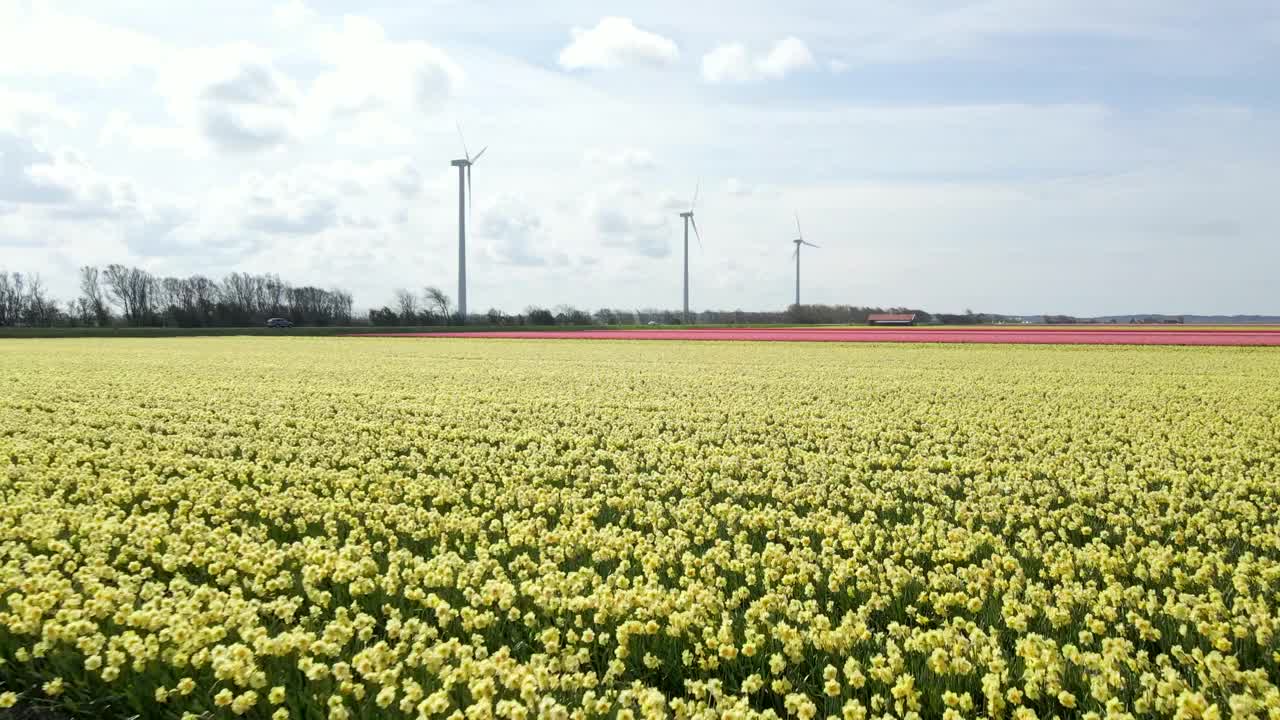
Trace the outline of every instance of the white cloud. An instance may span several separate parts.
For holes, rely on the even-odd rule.
[[[756,74],[746,47],[738,42],[719,46],[702,57],[701,72],[704,80],[712,84],[729,83],[744,83],[754,78]]]
[[[408,113],[439,112],[447,100],[461,88],[465,77],[461,67],[442,50],[423,42],[399,42],[390,40],[381,24],[367,17],[345,16],[337,29],[323,28],[318,32],[317,46],[321,59],[330,67],[315,80],[311,90],[310,106],[312,111],[341,117],[388,109]]]
[[[300,24],[294,31],[304,40],[296,56],[286,57],[278,51],[244,43],[183,50],[160,72],[159,89],[166,96],[171,113],[181,124],[195,129],[214,149],[232,153],[254,153],[324,136],[359,145],[406,144],[413,138],[404,121],[440,111],[463,84],[464,72],[446,53],[424,42],[400,42],[389,39],[382,25],[371,18],[348,15],[336,24],[326,24],[294,5],[281,10],[287,18]],[[282,69],[283,58],[296,65],[299,57],[321,69],[309,84],[300,83],[298,77]]]
[[[283,174],[270,177],[251,175],[243,181],[242,189],[244,206],[243,224],[246,229],[275,234],[310,235],[317,234],[337,225],[339,221],[337,195],[332,187],[304,175],[294,174]]]
[[[0,129],[28,132],[42,132],[51,126],[75,127],[79,125],[79,118],[78,114],[63,107],[52,97],[47,94],[17,91],[0,86]]]
[[[503,194],[498,196],[482,213],[476,235],[485,257],[494,263],[531,267],[566,264],[568,259],[567,255],[553,244],[541,218],[534,208],[515,196]]]
[[[232,152],[255,152],[283,145],[295,137],[303,120],[300,114],[301,93],[293,79],[276,68],[268,52],[245,44],[232,45],[186,51],[161,73],[160,87],[167,95],[171,112],[182,122],[197,129],[215,149]]]
[[[131,71],[141,68],[153,68],[164,62],[171,50],[162,43],[141,33],[97,21],[87,17],[58,12],[45,3],[20,3],[0,2],[0,76],[45,77],[62,75],[86,77],[102,80],[119,80]]]
[[[98,172],[77,152],[69,148],[50,150],[31,138],[15,132],[0,130],[0,202],[14,206],[26,206],[41,210],[51,215],[70,218],[95,218],[119,216],[136,211],[139,206],[138,195],[133,183],[127,179],[111,177]]]
[[[679,58],[679,50],[674,41],[658,34],[640,29],[629,18],[605,17],[592,29],[575,27],[571,30],[573,41],[562,50],[559,56],[559,64],[566,69],[612,69],[630,66],[666,66],[674,64]]]
[[[238,219],[243,229],[277,235],[317,235],[341,226],[363,229],[380,228],[385,222],[393,222],[403,209],[402,203],[412,202],[423,189],[424,180],[421,172],[409,158],[400,157],[365,163],[332,163],[301,166],[289,171],[270,174],[251,173],[244,176],[233,194],[216,199],[214,205],[221,216]]]
[[[777,43],[767,55],[757,61],[757,68],[762,75],[769,78],[783,78],[795,71],[813,68],[816,64],[814,57],[805,43],[796,37],[787,37]]]
[[[788,37],[777,42],[767,54],[753,59],[745,45],[737,42],[721,45],[704,55],[701,66],[702,76],[705,81],[712,84],[731,83],[743,83],[765,79],[781,79],[797,71],[816,68],[816,60],[806,44],[796,37]]]
[[[584,153],[584,164],[593,168],[628,171],[650,170],[657,167],[656,159],[651,151],[645,149],[624,147],[607,149],[601,148],[592,149]]]
[[[737,178],[729,178],[725,184],[725,192],[731,196],[740,197],[746,197],[754,194],[755,188],[751,185],[742,181]]]
[[[140,123],[130,113],[114,110],[109,113],[98,134],[98,144],[109,146],[122,144],[132,149],[154,152],[173,152],[196,158],[203,158],[208,154],[206,145],[200,142],[199,135],[182,126],[165,126]]]
[[[590,194],[584,210],[593,235],[591,243],[622,251],[630,255],[651,258],[665,257],[671,253],[670,240],[672,231],[670,219],[671,211],[685,206],[671,195],[649,193],[635,186],[614,184]]]
[[[72,191],[58,180],[58,162],[50,152],[40,147],[29,138],[12,131],[0,131],[0,203],[49,205],[69,201],[72,196]]]
[[[403,158],[393,161],[386,175],[388,182],[393,189],[406,199],[411,198],[422,192],[424,185],[424,178],[422,173],[408,158]]]
[[[314,11],[301,0],[290,0],[273,8],[272,15],[276,23],[283,27],[291,30],[304,26],[314,17]]]
[[[70,147],[46,148],[40,140],[8,130],[0,130],[0,215],[6,216],[7,245],[30,245],[33,240],[40,244],[68,249],[83,257],[105,239],[114,238],[126,248],[150,252],[162,247],[170,232],[188,219],[187,213],[176,206],[147,198],[132,179],[103,173],[89,163],[83,155]]]

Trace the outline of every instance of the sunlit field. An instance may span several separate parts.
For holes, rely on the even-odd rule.
[[[0,340],[0,703],[87,717],[414,718],[466,719],[815,718],[1280,718],[1280,351],[1261,348],[1209,348],[315,338]]]

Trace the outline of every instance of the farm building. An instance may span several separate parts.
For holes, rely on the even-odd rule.
[[[887,313],[873,313],[868,316],[868,325],[875,325],[907,326],[915,324],[916,316],[914,313],[895,314]]]

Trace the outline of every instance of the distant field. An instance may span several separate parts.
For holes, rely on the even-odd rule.
[[[499,326],[488,325],[379,327],[365,326],[299,327],[280,329],[262,327],[164,328],[153,327],[73,328],[28,328],[0,327],[0,338],[148,337],[152,338],[218,336],[336,336],[356,334],[417,334],[495,332],[577,333],[590,331],[715,329],[722,328],[775,329],[792,328],[794,324],[762,324],[720,324],[679,325]],[[1135,326],[1119,324],[1111,325],[987,325],[917,326],[899,329],[920,332],[941,329],[975,329],[1010,332],[1041,328],[1067,332],[1084,331],[1111,331],[1141,329],[1187,332],[1214,330],[1237,332],[1280,330],[1280,325],[1205,325]],[[877,329],[862,325],[811,325],[804,328],[848,328],[868,331]]]
[[[484,338],[514,340],[523,339],[739,341],[960,343],[1037,344],[1226,345],[1280,346],[1280,330],[1252,328],[1242,329],[1130,327],[1101,330],[1087,326],[935,327],[826,327],[727,328],[690,327],[671,329],[648,328],[627,330],[599,329],[544,331],[504,330],[461,333],[446,332],[426,333],[371,333],[373,337]]]
[[[297,338],[0,341],[0,701],[98,719],[567,720],[969,718],[1266,718],[1280,697],[1280,352],[1267,348],[789,343],[491,341]]]
[[[243,327],[182,328],[138,327],[86,328],[46,328],[0,327],[0,338],[142,337],[147,338],[219,336],[337,336],[361,333],[394,333],[479,332],[509,329],[513,327],[488,325],[379,327],[363,326],[296,327],[285,329],[269,328],[261,326]],[[594,326],[518,326],[520,330],[539,332],[586,330],[593,329],[644,329],[689,327],[678,325],[626,325]],[[733,327],[789,327],[785,325],[754,324]],[[700,325],[697,327],[731,327],[726,325]]]

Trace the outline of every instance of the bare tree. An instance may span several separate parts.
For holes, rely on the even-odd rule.
[[[50,326],[57,313],[56,303],[45,297],[44,290],[44,285],[39,274],[29,274],[27,276],[26,291],[22,298],[22,317],[25,323],[32,326]]]
[[[82,266],[80,270],[80,282],[81,298],[84,302],[83,308],[90,317],[85,318],[86,323],[91,321],[99,326],[106,326],[110,320],[110,313],[101,283],[99,269],[94,266]]]
[[[417,320],[419,312],[417,296],[405,289],[395,289],[394,294],[395,302],[397,306],[400,322],[407,325],[414,324]]]
[[[79,297],[72,301],[68,301],[68,315],[74,318],[80,325],[87,326],[94,326],[96,318],[94,312],[87,299],[83,297]]]
[[[152,315],[156,281],[147,271],[134,267],[132,268],[117,264],[111,264],[105,269],[104,276],[112,297],[120,307],[127,323],[141,326]]]
[[[262,280],[262,290],[264,297],[263,311],[267,314],[273,316],[278,316],[284,313],[284,301],[287,285],[277,274],[266,274]]]
[[[340,289],[334,288],[324,292],[326,301],[325,307],[329,317],[334,324],[345,325],[350,323],[353,304],[353,298],[351,294]]]
[[[0,272],[0,326],[18,324],[21,320],[22,308],[24,293],[24,279],[22,274],[18,272],[8,273]]]
[[[239,273],[233,272],[226,276],[221,285],[221,299],[230,309],[233,321],[239,324],[248,324],[257,311],[257,279],[248,273]]]
[[[424,300],[430,311],[437,314],[443,319],[447,321],[450,315],[450,300],[447,294],[438,288],[433,286],[429,286],[424,289]]]
[[[132,323],[135,318],[133,295],[129,292],[130,279],[130,269],[120,264],[110,264],[104,269],[104,278],[111,295],[114,300],[119,306],[126,323]]]
[[[219,290],[215,281],[200,275],[193,275],[186,280],[191,292],[193,308],[193,320],[199,324],[206,324],[211,322],[216,306]]]

